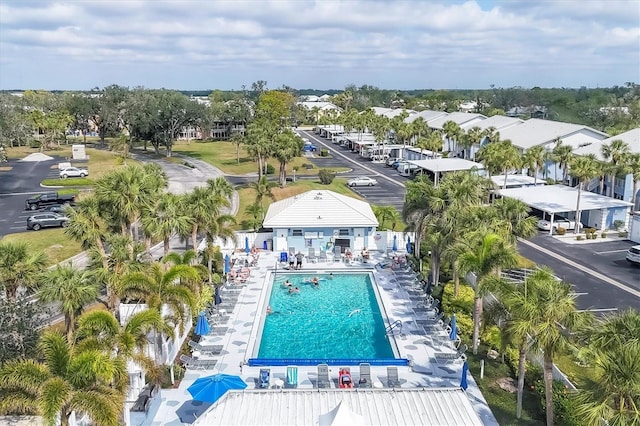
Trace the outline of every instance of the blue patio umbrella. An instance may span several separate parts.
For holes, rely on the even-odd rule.
[[[210,376],[203,377],[196,380],[187,390],[192,396],[194,400],[214,403],[219,399],[229,390],[241,390],[247,388],[247,384],[238,376],[222,374],[218,374]]]
[[[200,335],[205,335],[209,334],[210,330],[210,327],[207,319],[204,312],[200,312],[196,325],[195,330],[195,334]]]
[[[222,300],[220,296],[220,286],[216,286],[215,289],[214,300],[214,304],[216,305],[220,305],[222,302]]]
[[[248,237],[245,237],[245,253],[249,254],[248,253],[250,252],[249,241]]]
[[[450,340],[456,340],[457,338],[457,332],[456,315],[454,314],[452,318],[450,326],[451,326],[451,330],[449,336]]]
[[[229,254],[226,254],[224,260],[224,273],[227,274],[229,273],[231,269],[230,264],[230,258]]]
[[[397,237],[395,234],[393,237],[393,244],[392,249],[394,252],[397,251]]]
[[[468,365],[467,361],[464,361],[462,371],[462,375],[461,380],[460,387],[465,390],[468,388],[467,375],[468,369]]]

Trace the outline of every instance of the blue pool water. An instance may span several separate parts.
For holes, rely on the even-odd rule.
[[[395,358],[390,343],[385,333],[385,325],[376,298],[369,274],[334,274],[332,279],[327,275],[319,275],[321,281],[317,287],[304,281],[312,279],[314,275],[306,274],[278,275],[273,284],[269,301],[273,313],[266,316],[259,349],[258,358],[283,359],[357,359]],[[286,279],[301,289],[299,293],[290,294],[283,284]]]

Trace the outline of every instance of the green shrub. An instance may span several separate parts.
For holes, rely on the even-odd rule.
[[[542,378],[542,369],[528,360],[525,360],[525,386],[535,386]],[[505,357],[505,361],[512,371],[513,377],[517,379],[519,363],[519,350],[510,344],[504,352]]]
[[[265,172],[267,172],[264,174],[271,175],[275,173],[275,167],[273,165],[269,164],[267,164]]]
[[[30,148],[39,148],[41,147],[41,143],[40,141],[36,139],[33,139],[29,141],[28,144]]]
[[[578,403],[573,394],[562,382],[554,380],[552,386],[552,393],[554,412],[554,416],[555,424],[563,426],[578,426],[584,424],[575,414]],[[541,379],[536,381],[535,388],[540,397],[543,411],[546,409],[545,400],[545,390],[544,381]]]
[[[474,305],[474,290],[467,284],[461,281],[459,288],[458,296],[454,298],[454,283],[451,281],[444,285],[442,297],[442,305],[443,309],[447,314],[452,313],[463,312],[468,314],[472,314]]]
[[[41,182],[42,185],[47,186],[66,186],[64,187],[73,186],[91,186],[95,184],[95,182],[88,178],[69,178],[65,179],[46,179]]]
[[[566,229],[562,227],[558,227],[556,230],[557,235],[565,235],[566,233]]]
[[[305,170],[310,170],[314,168],[313,164],[305,163],[303,165],[302,163],[302,168],[307,169]]]
[[[585,239],[580,235],[579,234],[576,238],[576,240],[581,241]]]
[[[335,177],[335,173],[331,170],[327,169],[321,169],[318,174],[321,183],[325,185],[327,185],[331,184]]]
[[[601,234],[601,238],[606,238],[607,236],[607,234],[604,230]]]
[[[329,156],[328,155],[328,150],[326,149],[321,149],[320,154],[320,156],[325,157]]]
[[[492,325],[487,327],[482,331],[481,336],[481,341],[483,342],[492,349],[500,351],[502,347],[502,332],[499,327],[495,325]]]
[[[620,220],[616,220],[613,222],[613,226],[614,230],[618,231],[619,230],[624,226],[624,221]]]
[[[628,236],[628,232],[626,231],[622,231],[624,232],[620,232],[619,231],[618,236],[622,238],[627,238]]]

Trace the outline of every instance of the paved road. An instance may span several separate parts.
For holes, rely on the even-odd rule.
[[[367,159],[363,159],[360,155],[316,135],[310,131],[300,131],[306,138],[313,140],[315,144],[328,149],[333,157],[329,158],[317,157],[311,161],[320,168],[343,167],[351,168],[350,172],[340,174],[340,177],[349,178],[359,176],[367,176],[378,180],[378,185],[371,187],[358,187],[353,190],[375,206],[392,205],[401,213],[406,191],[404,185],[408,178],[399,175],[396,170],[386,166],[382,163],[374,163]]]

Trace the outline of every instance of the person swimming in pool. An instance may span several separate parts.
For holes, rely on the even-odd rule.
[[[272,309],[270,305],[269,305],[266,310],[266,315],[268,315],[272,313]]]
[[[319,279],[317,276],[315,277],[311,280],[311,282],[314,286],[318,286],[319,284]]]
[[[290,295],[291,294],[298,293],[300,292],[300,289],[298,287],[292,288],[294,287],[290,287],[288,291]]]
[[[283,284],[283,287],[288,288],[286,287],[291,287],[292,285],[292,284],[289,280],[288,278]]]

